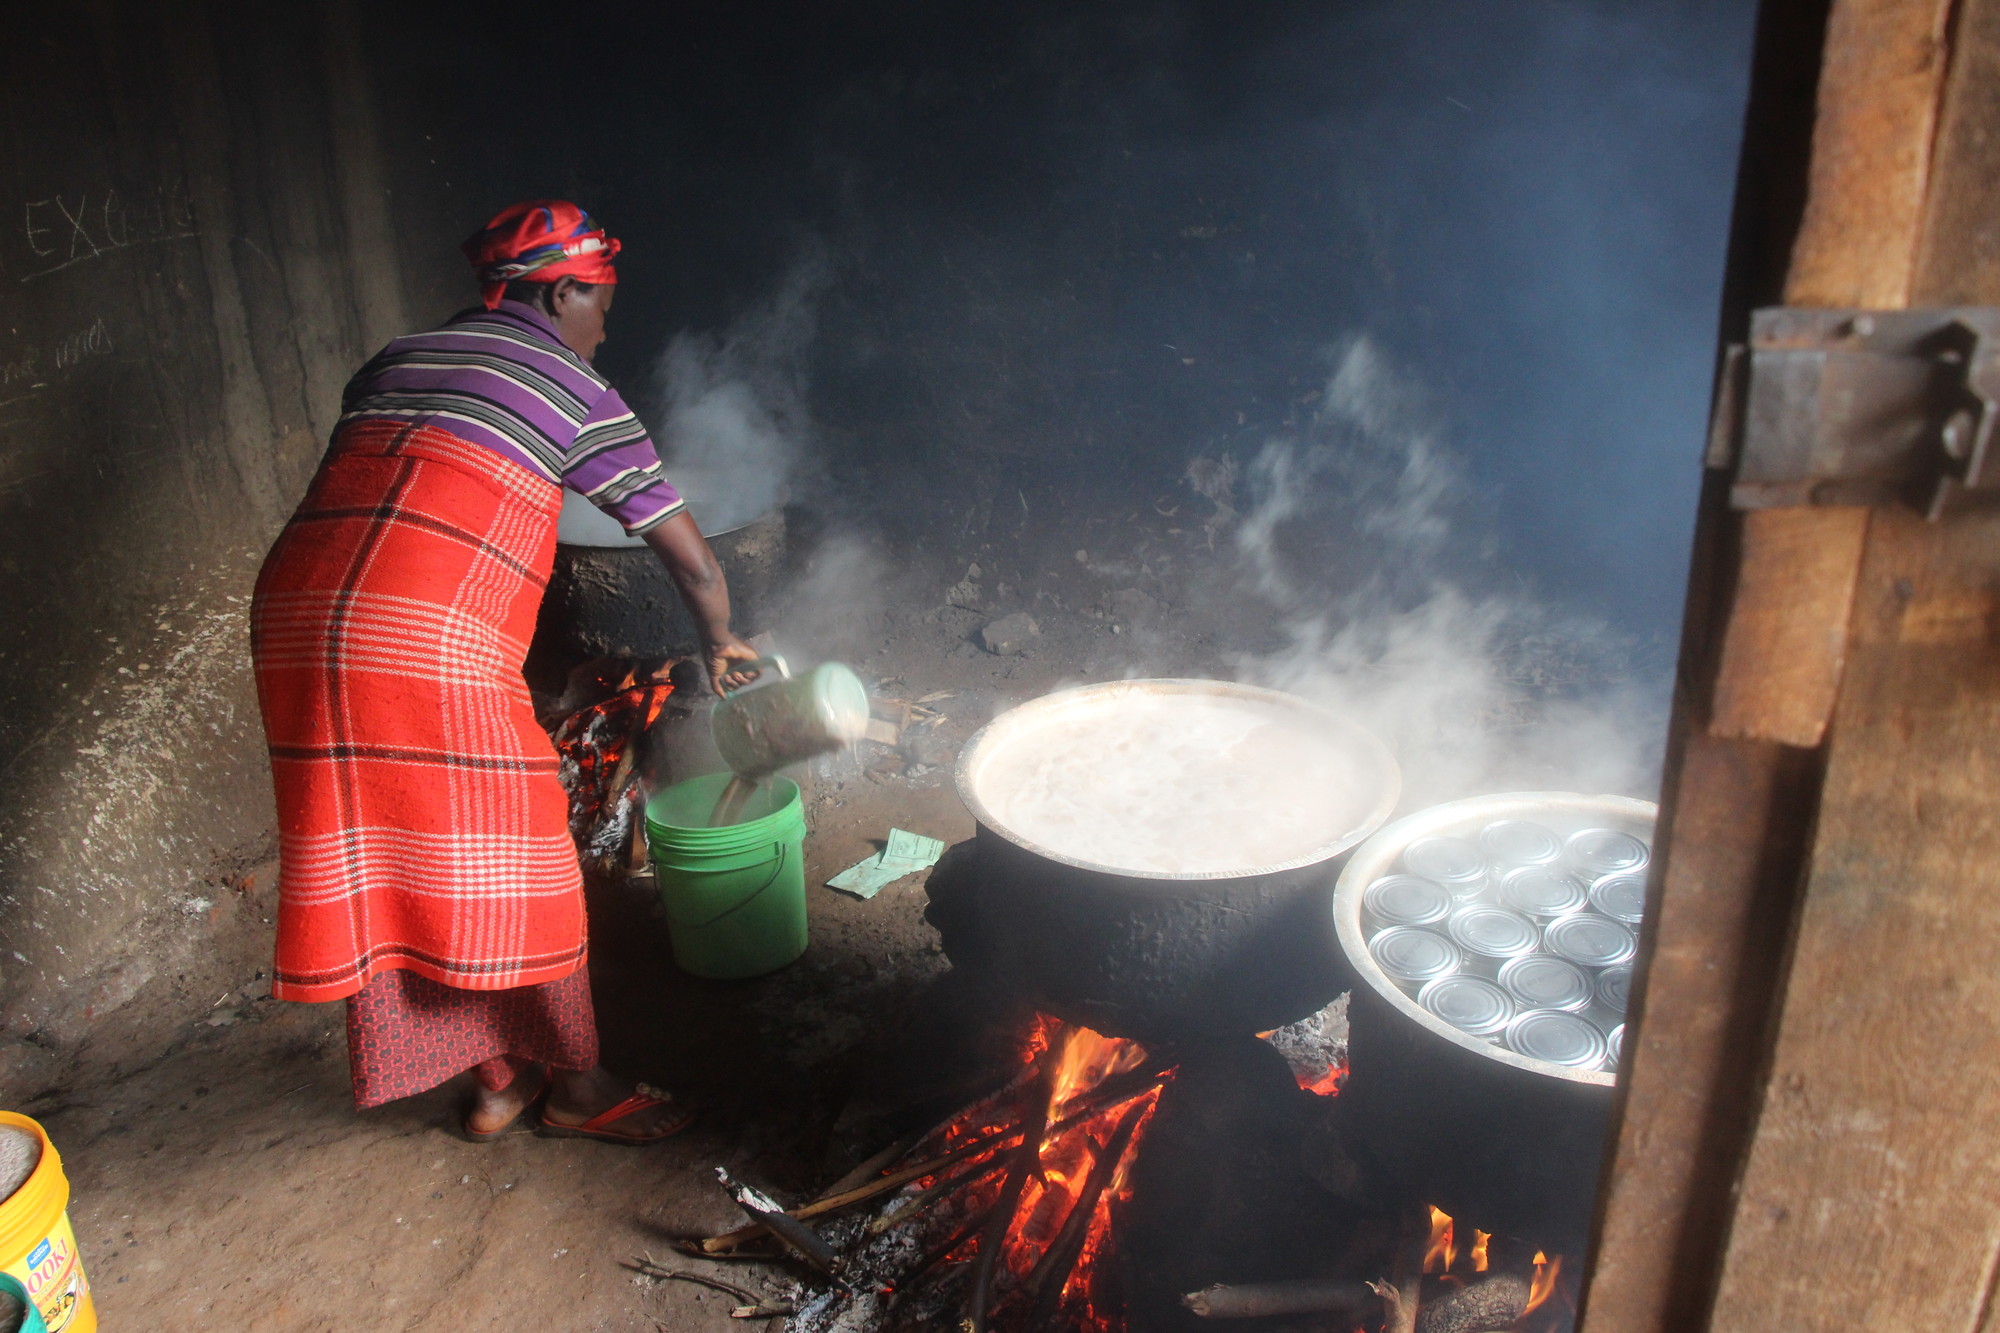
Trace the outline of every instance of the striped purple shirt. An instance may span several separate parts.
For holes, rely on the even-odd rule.
[[[360,370],[345,388],[340,423],[379,420],[434,427],[488,448],[554,482],[577,490],[636,535],[685,508],[685,501],[665,479],[653,441],[617,392],[588,364],[562,343],[548,319],[526,304],[504,299],[496,310],[476,308],[462,312],[434,331],[395,338]]]

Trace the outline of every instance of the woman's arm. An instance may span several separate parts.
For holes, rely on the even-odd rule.
[[[690,512],[684,509],[642,533],[643,537],[665,566],[697,625],[712,686],[720,693],[725,686],[736,687],[754,681],[755,675],[730,670],[730,662],[755,660],[759,653],[734,635],[730,628],[730,601],[725,577]]]

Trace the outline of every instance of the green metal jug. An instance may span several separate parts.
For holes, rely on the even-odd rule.
[[[711,710],[711,733],[722,758],[739,777],[755,781],[790,765],[836,750],[863,737],[870,714],[866,689],[851,669],[839,663],[825,663],[794,677],[782,656],[762,657],[737,669],[761,673],[753,683],[724,693]]]

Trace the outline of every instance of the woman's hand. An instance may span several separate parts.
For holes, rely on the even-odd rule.
[[[739,688],[756,680],[761,673],[732,670],[731,663],[753,661],[761,655],[757,651],[731,633],[725,633],[704,645],[704,657],[712,687],[719,696],[726,689]]]

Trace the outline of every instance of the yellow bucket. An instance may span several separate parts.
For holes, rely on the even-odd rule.
[[[95,1333],[99,1323],[66,1210],[70,1189],[58,1153],[42,1127],[32,1118],[0,1110],[0,1124],[32,1133],[41,1143],[41,1158],[25,1183],[0,1205],[0,1270],[20,1281],[51,1333]]]

